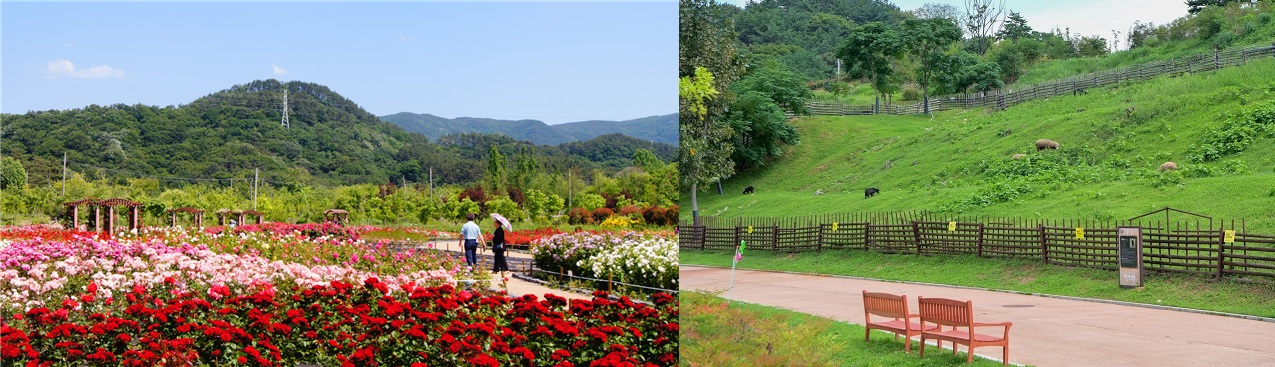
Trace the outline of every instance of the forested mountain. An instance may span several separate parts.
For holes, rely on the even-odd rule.
[[[594,120],[552,125],[536,120],[502,120],[483,118],[462,117],[451,119],[432,115],[404,112],[380,117],[382,120],[399,126],[411,132],[419,133],[431,139],[437,139],[445,135],[474,133],[506,135],[515,139],[542,145],[555,145],[569,142],[589,140],[602,135],[618,133],[640,139],[673,145],[677,145],[676,114],[653,116],[623,121],[602,121]]]
[[[274,79],[254,81],[205,96],[185,105],[162,107],[123,104],[3,115],[3,156],[17,158],[27,170],[31,185],[42,185],[61,178],[61,161],[64,151],[71,171],[120,180],[141,177],[181,178],[191,182],[210,179],[252,178],[254,168],[259,168],[262,179],[276,182],[326,185],[407,181],[426,182],[432,167],[436,184],[469,184],[478,182],[484,173],[489,146],[495,144],[508,157],[533,144],[495,136],[472,135],[465,138],[441,139],[440,144],[381,120],[325,86],[295,81],[282,83]],[[537,147],[536,159],[549,172],[564,172],[566,168],[620,170],[633,159],[633,151],[614,150],[628,157],[575,155],[554,146]],[[290,127],[281,125],[283,91],[287,91]],[[662,159],[669,160],[672,154],[659,154],[659,149],[673,149],[666,146],[655,149]]]

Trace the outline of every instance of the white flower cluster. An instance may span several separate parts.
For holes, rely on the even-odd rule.
[[[612,246],[608,246],[597,253],[576,263],[582,268],[592,270],[593,274],[604,279],[610,277],[614,280],[638,285],[668,289],[676,289],[678,276],[678,245],[677,240],[657,237],[639,239],[629,238]]]

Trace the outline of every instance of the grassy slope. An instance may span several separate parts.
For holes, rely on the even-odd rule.
[[[1199,144],[1206,132],[1222,124],[1221,112],[1245,110],[1253,105],[1275,99],[1275,59],[1220,71],[1101,89],[1082,96],[1063,96],[1031,102],[1002,111],[969,110],[940,112],[932,121],[929,116],[805,117],[793,122],[801,135],[802,144],[785,148],[785,154],[761,169],[736,175],[724,183],[726,196],[709,191],[700,196],[700,213],[724,217],[759,216],[785,217],[827,213],[906,210],[931,210],[980,215],[1059,219],[1125,219],[1166,206],[1226,219],[1246,218],[1250,232],[1275,233],[1275,140],[1261,139],[1245,151],[1213,163],[1195,164],[1184,157],[1192,144]],[[1005,179],[988,175],[987,168],[1010,164],[1009,156],[1023,152],[1042,162],[1066,162],[1065,167],[1027,182],[1010,184],[1016,193],[1006,194],[996,185]],[[1156,169],[1166,160],[1176,161],[1186,170],[1241,171],[1204,177],[1162,176]],[[1037,153],[1032,143],[1043,137],[1061,142],[1062,150]],[[866,187],[879,187],[883,193],[866,201],[861,194]],[[972,204],[990,196],[1009,199],[986,206]],[[739,195],[745,186],[756,186],[757,194]],[[1135,106],[1133,116],[1126,118],[1125,110]],[[893,168],[884,169],[886,161],[893,161]],[[814,196],[819,189],[828,194]]]

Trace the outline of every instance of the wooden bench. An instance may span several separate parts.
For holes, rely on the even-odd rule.
[[[901,334],[905,337],[905,351],[910,353],[910,342],[912,337],[921,335],[922,324],[914,321],[920,315],[909,313],[906,295],[897,295],[885,293],[870,292],[863,290],[863,301],[865,313],[865,343],[869,338],[869,334],[872,329],[882,330],[894,333],[896,342]],[[887,321],[874,321],[872,315],[892,319]]]
[[[923,327],[929,323],[937,326],[932,328],[924,328],[921,332],[921,345],[920,356],[924,357],[925,343],[926,339],[935,339],[940,348],[944,340],[953,342],[953,354],[957,353],[957,344],[967,345],[968,349],[968,358],[967,363],[972,363],[973,357],[973,349],[985,346],[1000,346],[1004,349],[1002,359],[1004,364],[1008,366],[1009,332],[1012,322],[990,323],[973,322],[973,312],[972,301],[959,301],[950,299],[918,297],[920,321]],[[974,327],[996,326],[1003,327],[1003,334],[999,336],[974,333]],[[949,326],[949,330],[943,330],[943,326]]]

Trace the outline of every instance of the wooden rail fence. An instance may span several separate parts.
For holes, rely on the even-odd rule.
[[[934,96],[930,97],[931,110],[937,111],[986,107],[1002,109],[1028,101],[1062,95],[1078,93],[1089,89],[1109,86],[1129,81],[1140,81],[1166,75],[1174,76],[1220,69],[1226,67],[1241,65],[1258,58],[1275,56],[1275,43],[1271,45],[1193,55],[1171,60],[1150,62],[1143,64],[1080,75],[1035,85],[1017,86],[987,92]],[[920,101],[914,104],[880,106],[878,110],[871,105],[848,105],[832,102],[821,102],[811,101],[806,104],[812,115],[870,115],[877,114],[910,115],[924,113],[923,105]]]
[[[1106,221],[963,218],[938,215],[926,212],[888,213],[823,215],[801,218],[729,218],[702,217],[699,225],[685,222],[678,224],[679,248],[732,251],[744,240],[748,250],[791,253],[830,250],[857,250],[896,254],[912,254],[936,256],[971,255],[987,258],[1006,258],[1036,260],[1047,264],[1113,270],[1117,269],[1116,226],[1141,226],[1143,230],[1143,261],[1145,270],[1261,282],[1275,282],[1275,235],[1247,233],[1242,221],[1214,227],[1212,223],[1181,221]]]

